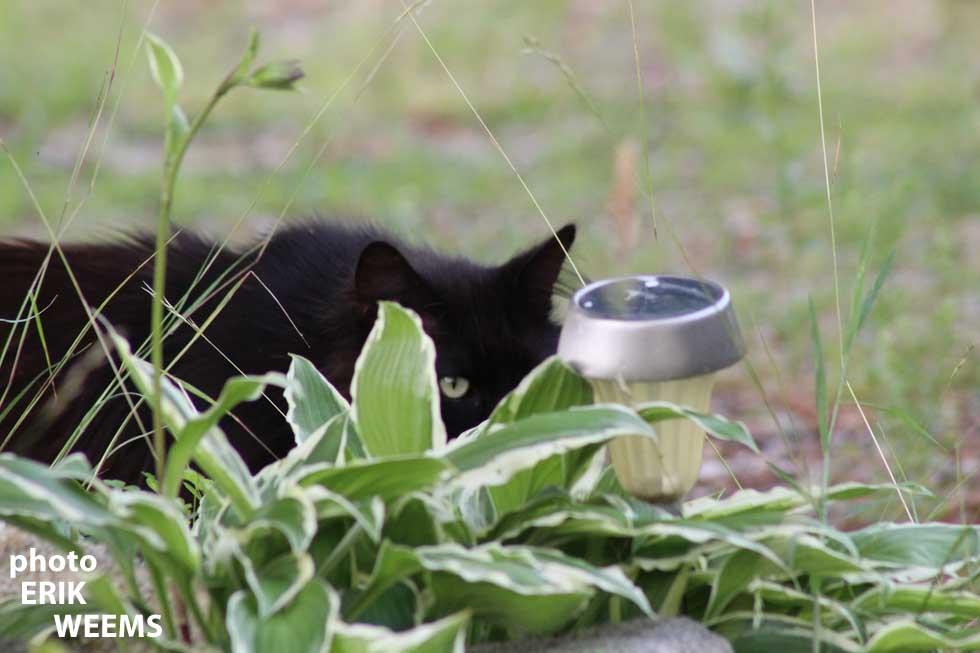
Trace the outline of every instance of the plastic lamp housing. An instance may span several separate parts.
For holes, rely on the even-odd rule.
[[[638,275],[594,282],[574,294],[562,329],[557,353],[564,362],[592,381],[597,400],[636,405],[652,401],[666,401],[707,412],[717,371],[732,365],[743,357],[744,347],[728,290],[716,283],[694,278],[659,275]],[[609,443],[609,455],[621,485],[633,495],[652,502],[669,503],[681,499],[697,482],[705,434],[690,420],[678,419],[658,423],[656,441],[642,436],[622,436]]]

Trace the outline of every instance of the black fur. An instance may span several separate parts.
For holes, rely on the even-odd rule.
[[[175,306],[185,297],[180,312],[200,327],[240,278],[246,279],[199,339],[180,357],[170,373],[215,398],[226,379],[238,373],[254,374],[288,369],[290,352],[306,356],[348,398],[355,360],[376,318],[378,300],[393,300],[418,312],[437,349],[437,375],[468,377],[471,390],[459,400],[442,397],[442,415],[451,436],[483,420],[499,399],[535,365],[556,350],[558,330],[549,317],[552,294],[565,256],[552,237],[496,268],[406,245],[378,228],[313,221],[278,232],[260,256],[257,249],[222,251],[201,280],[197,277],[216,244],[193,234],[178,234],[168,246],[167,300]],[[114,376],[92,329],[88,329],[69,364],[52,375],[48,359],[55,368],[89,322],[58,253],[53,254],[36,298],[47,349],[45,354],[32,313],[21,308],[49,250],[47,244],[25,241],[0,242],[0,320],[30,319],[29,325],[0,322],[0,353],[8,346],[0,364],[0,431],[2,448],[51,462],[80,421],[91,418],[75,448],[98,461],[140,398],[130,388],[104,403],[96,415],[85,417]],[[96,308],[121,285],[98,315],[128,337],[135,348],[149,337],[153,244],[147,237],[109,244],[66,245],[62,248],[89,304]],[[252,470],[282,456],[293,445],[281,392],[273,389],[266,398],[242,405],[221,425]],[[109,457],[101,471],[108,477],[139,482],[141,471],[152,469],[152,457],[143,435],[150,429],[151,415],[141,406],[115,442],[134,440]],[[170,361],[190,343],[195,329],[183,323],[165,339],[165,360]],[[570,224],[558,233],[566,248],[571,246],[576,229]],[[205,301],[193,311],[185,298]],[[39,400],[29,412],[25,409],[43,387]]]

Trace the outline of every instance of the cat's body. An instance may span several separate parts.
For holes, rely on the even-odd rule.
[[[196,235],[178,234],[168,245],[166,300],[197,327],[203,326],[239,281],[243,282],[189,348],[196,329],[184,322],[165,339],[165,361],[179,357],[169,371],[213,399],[229,376],[287,370],[292,352],[309,358],[342,393],[348,396],[355,360],[373,324],[379,300],[393,300],[417,312],[437,349],[437,376],[445,381],[441,413],[452,436],[484,419],[496,402],[536,364],[555,351],[558,329],[550,320],[552,290],[564,259],[561,246],[552,238],[496,268],[406,245],[377,228],[313,221],[277,232],[260,257],[257,249],[221,251],[202,277],[200,273],[217,245]],[[48,360],[56,368],[89,321],[57,252],[53,254],[35,299],[44,336],[43,347],[34,311],[23,303],[48,252],[48,244],[16,241],[0,243],[0,320],[0,398],[0,435],[4,450],[52,461],[80,422],[91,419],[75,447],[97,462],[109,445],[134,440],[109,457],[101,471],[108,477],[138,482],[141,472],[153,468],[149,448],[140,436],[150,429],[151,414],[142,406],[118,436],[117,431],[140,398],[128,385],[129,400],[119,390],[93,415],[85,416],[114,378],[92,329],[87,330],[72,361],[51,378]],[[109,244],[64,245],[63,250],[87,302],[95,309],[118,288],[99,315],[128,337],[135,349],[149,337],[153,245],[147,237]],[[220,425],[253,470],[283,455],[293,443],[280,390],[241,406]],[[567,248],[575,237],[571,225],[558,233]],[[43,388],[40,398],[29,412],[26,406]]]

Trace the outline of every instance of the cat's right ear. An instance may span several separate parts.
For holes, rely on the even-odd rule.
[[[389,243],[382,241],[375,241],[366,246],[358,260],[354,277],[354,288],[357,304],[363,315],[372,318],[376,314],[378,301],[393,301],[413,310],[420,311],[434,302],[435,297],[428,285],[399,250]]]

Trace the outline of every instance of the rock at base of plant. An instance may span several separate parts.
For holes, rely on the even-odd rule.
[[[600,626],[571,637],[530,640],[479,646],[472,649],[473,653],[732,653],[732,649],[727,640],[711,632],[698,622],[682,617],[656,620],[639,619],[623,623]]]

